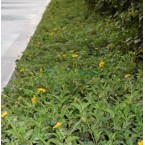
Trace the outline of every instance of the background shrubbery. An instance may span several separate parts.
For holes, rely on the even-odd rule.
[[[121,43],[121,46],[126,48],[129,50],[137,51],[139,57],[142,58],[143,37],[143,1],[141,0],[85,0],[86,5],[87,5],[89,13],[91,11],[101,15],[110,15],[111,18],[115,20],[117,25],[115,26],[121,29],[125,29],[128,31],[134,31],[133,35],[131,32],[127,35],[125,42],[126,40],[126,43]]]

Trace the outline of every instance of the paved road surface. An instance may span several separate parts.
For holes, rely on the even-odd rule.
[[[47,5],[49,4],[50,0],[2,0],[1,3],[1,53],[1,88],[2,88],[7,85],[7,84],[10,79],[15,68],[15,60],[19,57],[17,56],[21,56],[23,51],[25,50],[30,39],[36,29],[36,27],[40,21],[45,10]]]

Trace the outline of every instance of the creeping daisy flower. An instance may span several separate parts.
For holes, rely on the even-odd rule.
[[[131,74],[127,74],[123,77],[127,78],[131,76]]]
[[[37,97],[34,95],[32,99],[31,98],[32,104],[36,104],[37,100]]]
[[[54,127],[53,125],[53,129],[57,128],[63,124],[60,122],[58,122]]]
[[[8,113],[7,111],[4,111],[1,115],[2,118],[6,116]]]
[[[73,58],[77,58],[79,56],[77,54],[73,54],[72,57]]]
[[[105,63],[106,62],[102,61],[99,63],[99,67],[104,67]]]
[[[143,140],[139,140],[141,141],[138,141],[137,145],[143,145]]]
[[[37,89],[38,93],[42,93],[40,92],[44,93],[47,91],[43,88],[39,88]]]
[[[24,72],[24,69],[23,68],[19,70],[20,73]]]

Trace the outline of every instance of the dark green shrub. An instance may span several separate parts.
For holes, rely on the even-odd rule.
[[[143,1],[141,0],[85,0],[85,4],[87,5],[89,13],[91,11],[97,12],[95,13],[99,14],[98,13],[103,16],[104,15],[109,15],[113,18],[112,19],[116,21],[119,25],[120,30],[125,27],[126,31],[134,31],[134,33],[130,33],[130,34],[126,40],[126,43],[121,47],[128,48],[128,50],[138,51],[137,52],[139,57],[142,57],[142,48],[143,40],[142,42],[143,37],[142,30],[143,32],[143,27],[142,23],[143,17]]]

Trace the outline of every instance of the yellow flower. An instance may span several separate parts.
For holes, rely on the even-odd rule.
[[[143,140],[141,140],[137,142],[139,143],[136,145],[143,145]]]
[[[75,50],[70,50],[71,53],[75,52],[73,51]]]
[[[58,122],[54,127],[53,125],[53,129],[57,128],[63,124],[60,122]]]
[[[43,69],[41,67],[39,71],[41,72],[39,73],[43,73]]]
[[[58,71],[55,73],[59,74],[61,72]]]
[[[81,117],[81,120],[84,122],[86,122],[86,119],[83,117]]]
[[[4,111],[1,115],[2,118],[6,116],[8,113],[7,111]]]
[[[112,48],[112,46],[113,45],[109,44],[105,47],[108,49]]]
[[[61,58],[61,55],[59,54],[58,53],[57,58]]]
[[[127,74],[123,77],[127,78],[131,76],[131,74]]]
[[[79,56],[77,54],[73,54],[72,56],[73,58],[77,58]]]
[[[63,57],[66,58],[66,54],[63,54]]]
[[[106,27],[110,26],[109,25],[109,23],[106,23]]]
[[[38,91],[39,94],[41,92],[44,93],[47,91],[43,88],[38,88],[37,92]]]
[[[32,99],[31,100],[33,104],[36,104],[37,99],[38,98],[34,95]]]
[[[77,102],[79,100],[76,98],[74,98],[74,102]]]
[[[104,29],[100,28],[100,32],[101,31]]]
[[[18,71],[21,72],[21,73],[25,71],[24,70],[23,68]]]
[[[99,64],[99,67],[104,67],[105,63],[106,62],[101,61]]]
[[[18,100],[19,102],[22,98],[23,97],[19,96]]]
[[[54,36],[54,32],[50,32],[52,33],[49,33],[50,36]]]
[[[95,50],[98,50],[98,48],[95,48]]]
[[[99,99],[100,98],[104,97],[105,94],[104,93],[100,93],[99,95]]]

